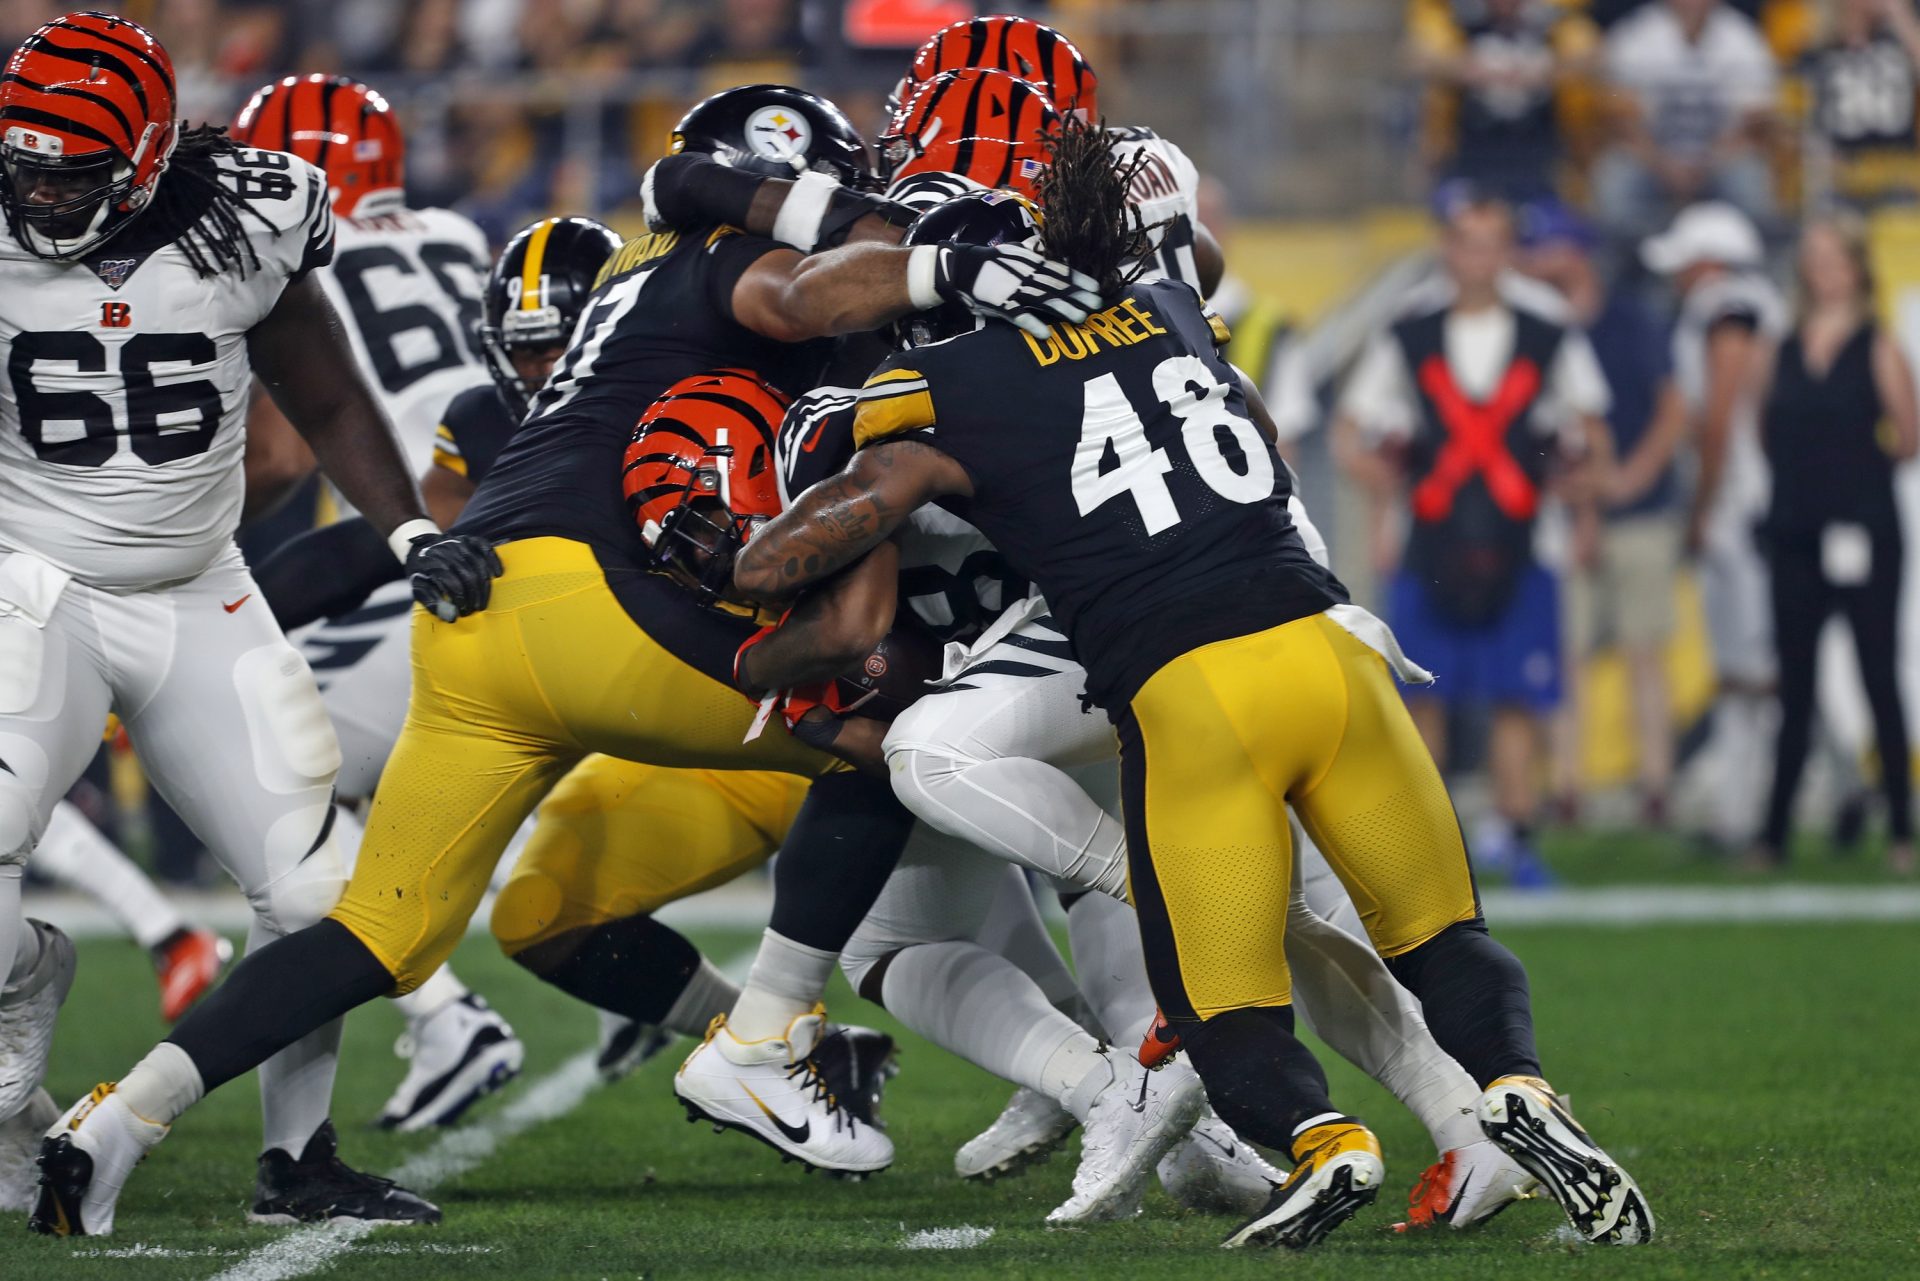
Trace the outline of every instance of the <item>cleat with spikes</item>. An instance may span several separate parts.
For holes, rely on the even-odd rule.
[[[885,1169],[893,1160],[893,1144],[880,1130],[859,1118],[837,1095],[813,1057],[825,1030],[825,1010],[817,1004],[811,1012],[793,1018],[782,1036],[742,1041],[728,1028],[726,1015],[715,1016],[701,1045],[683,1063],[673,1079],[675,1092],[682,1102],[721,1129],[736,1129],[807,1165],[839,1174],[865,1174]]]
[[[1137,1056],[1141,1065],[1149,1069],[1157,1069],[1173,1058],[1181,1048],[1180,1035],[1172,1026],[1163,1012],[1156,1008],[1153,1022],[1143,1037]]]
[[[1193,1129],[1206,1106],[1205,1091],[1196,1072],[1182,1064],[1150,1072],[1133,1059],[1102,1048],[1102,1060],[1076,1087],[1067,1101],[1071,1110],[1083,1116],[1082,1157],[1073,1179],[1071,1197],[1047,1215],[1048,1226],[1127,1219],[1140,1213],[1142,1195],[1161,1159]]]
[[[1531,1196],[1538,1182],[1491,1140],[1483,1140],[1447,1151],[1424,1172],[1409,1197],[1408,1219],[1393,1226],[1396,1232],[1420,1231],[1445,1226],[1460,1230],[1484,1224],[1509,1207]]]
[[[134,1113],[119,1096],[113,1083],[102,1083],[55,1121],[42,1141],[39,1158],[41,1185],[27,1224],[38,1233],[63,1236],[108,1236],[113,1228],[117,1199],[127,1175],[168,1132],[168,1127],[148,1121]]]
[[[1079,1124],[1060,1103],[1025,1085],[1016,1090],[1001,1113],[987,1129],[963,1145],[954,1155],[955,1172],[963,1179],[985,1182],[1019,1176],[1033,1166],[1047,1162]]]
[[[1585,1132],[1550,1086],[1540,1078],[1516,1075],[1499,1078],[1482,1094],[1478,1111],[1483,1132],[1538,1181],[1543,1192],[1562,1207],[1574,1229],[1589,1242],[1622,1245],[1643,1244],[1651,1240],[1656,1226],[1651,1208],[1637,1183]]]
[[[1377,1198],[1385,1173],[1378,1141],[1370,1131],[1353,1118],[1337,1117],[1311,1127],[1294,1142],[1295,1166],[1284,1185],[1274,1191],[1265,1208],[1229,1236],[1222,1245],[1231,1248],[1249,1245],[1282,1246],[1296,1250],[1312,1246]]]
[[[247,1217],[251,1223],[277,1226],[304,1223],[357,1221],[385,1225],[439,1224],[442,1215],[438,1207],[388,1179],[366,1174],[352,1168],[337,1156],[338,1138],[331,1120],[321,1123],[297,1159],[277,1147],[262,1154],[258,1160],[255,1201]]]
[[[214,985],[233,953],[231,942],[210,930],[199,927],[181,927],[151,950],[160,989],[161,1017],[168,1025],[177,1022],[194,1002]]]

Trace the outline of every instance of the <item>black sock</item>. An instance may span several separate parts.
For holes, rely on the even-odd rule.
[[[1291,1156],[1294,1131],[1301,1122],[1320,1114],[1338,1111],[1330,1101],[1325,1073],[1313,1055],[1294,1033],[1294,1016],[1290,1005],[1231,1010],[1206,1021],[1184,1020],[1172,1021],[1218,1115],[1244,1138]]]
[[[838,954],[872,906],[898,860],[915,819],[896,799],[888,780],[854,772],[826,775],[814,782],[780,850],[773,872],[775,898],[769,925],[775,932],[798,944]]]
[[[189,1054],[208,1092],[257,1066],[282,1049],[356,1007],[393,991],[395,978],[345,926],[328,919],[280,939],[246,956],[219,985],[194,1005],[166,1038]]]
[[[648,915],[641,914],[605,923],[573,929],[522,949],[511,959],[561,990],[596,1007],[642,1023],[661,1023],[701,965],[701,952],[683,936]]]
[[[1490,935],[1483,919],[1454,924],[1426,943],[1385,963],[1394,977],[1420,1000],[1427,1025],[1441,1048],[1458,1061],[1483,1088],[1499,1077],[1511,1074],[1542,1075],[1535,1042],[1527,974],[1519,959]]]

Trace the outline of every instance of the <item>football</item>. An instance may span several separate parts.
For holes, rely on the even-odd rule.
[[[855,671],[838,678],[838,692],[845,705],[845,713],[890,722],[928,691],[930,682],[941,676],[944,645],[930,630],[903,615]]]

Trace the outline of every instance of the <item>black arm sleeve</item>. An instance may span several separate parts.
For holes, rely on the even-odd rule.
[[[356,517],[304,533],[282,545],[256,568],[253,576],[277,622],[285,631],[348,611],[359,604],[374,589],[401,576],[402,568],[384,539],[364,517]]]

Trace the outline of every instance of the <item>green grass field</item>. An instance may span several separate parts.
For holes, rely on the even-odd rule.
[[[980,1276],[1086,1277],[1287,1275],[1301,1278],[1920,1277],[1920,1120],[1910,1101],[1920,1042],[1911,985],[1920,968],[1920,930],[1909,924],[1506,930],[1532,972],[1546,1064],[1589,1126],[1641,1179],[1659,1216],[1661,1239],[1639,1252],[1570,1246],[1550,1204],[1524,1204],[1478,1234],[1404,1238],[1385,1231],[1431,1152],[1412,1118],[1344,1064],[1330,1064],[1337,1099],[1374,1122],[1388,1148],[1390,1194],[1309,1255],[1226,1254],[1214,1248],[1230,1221],[1182,1215],[1155,1190],[1140,1221],[1054,1233],[1041,1220],[1066,1194],[1072,1159],[1063,1157],[1020,1180],[978,1188],[952,1178],[952,1150],[995,1116],[1007,1092],[996,1080],[907,1036],[886,1111],[901,1157],[892,1171],[858,1186],[801,1174],[749,1140],[686,1124],[669,1094],[672,1053],[558,1118],[528,1128],[433,1194],[447,1214],[439,1229],[377,1232],[337,1254],[326,1275],[378,1278]],[[210,1277],[246,1264],[249,1277],[297,1275],[250,1256],[284,1235],[243,1223],[258,1132],[256,1091],[241,1081],[198,1107],[129,1182],[115,1237],[99,1242],[45,1241],[10,1223],[0,1234],[0,1278]],[[129,943],[87,942],[49,1081],[62,1104],[141,1054],[159,1031],[146,961]],[[590,1013],[537,984],[473,939],[457,966],[511,1018],[530,1047],[526,1078],[471,1114],[482,1127],[593,1039]],[[385,1170],[444,1141],[441,1135],[387,1136],[364,1128],[401,1070],[388,1048],[399,1018],[378,1007],[352,1017],[334,1111],[352,1160]],[[967,1250],[905,1250],[909,1233],[963,1225],[993,1229],[990,1240]],[[840,988],[834,1009],[843,1017],[886,1022]],[[707,936],[716,956],[739,952],[748,935]]]

